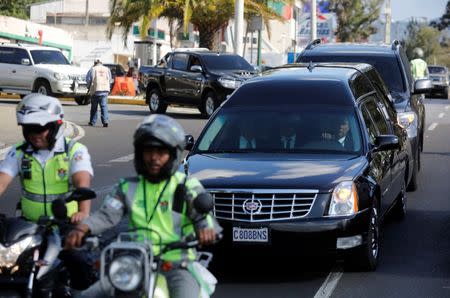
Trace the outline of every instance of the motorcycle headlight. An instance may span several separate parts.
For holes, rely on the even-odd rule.
[[[109,278],[113,286],[121,291],[125,292],[129,292],[135,290],[139,286],[142,281],[143,277],[143,273],[142,264],[137,258],[130,256],[121,256],[113,260],[109,268]]]
[[[397,116],[398,121],[399,125],[403,127],[404,129],[408,129],[409,126],[414,122],[416,118],[416,114],[413,112],[404,112],[402,113],[398,113]]]
[[[67,75],[63,73],[54,73],[54,77],[58,80],[67,80],[69,79],[68,75]]]
[[[235,89],[237,88],[241,85],[241,81],[240,81],[230,78],[229,78],[222,77],[218,79],[219,82],[223,87],[231,89]]]
[[[4,247],[4,246],[0,244],[0,267],[4,267],[9,268],[15,265],[16,262],[21,253],[25,251],[29,246],[32,242],[33,238],[32,236],[29,236],[18,242],[8,247]]]
[[[332,194],[331,203],[329,209],[329,216],[343,216],[352,215],[358,212],[358,197],[355,184],[351,181],[345,181],[338,184],[334,189]]]

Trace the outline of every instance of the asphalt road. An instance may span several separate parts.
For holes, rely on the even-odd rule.
[[[376,272],[348,272],[343,270],[341,264],[332,258],[288,256],[282,253],[269,257],[257,254],[243,257],[230,253],[226,256],[227,270],[218,273],[219,284],[213,297],[406,297],[450,297],[450,163],[450,101],[437,99],[426,99],[427,122],[426,126],[424,150],[422,157],[422,169],[419,174],[419,189],[415,192],[409,193],[408,210],[407,216],[403,221],[387,220],[383,227],[380,262]],[[65,102],[66,119],[80,125],[86,133],[81,142],[87,145],[92,156],[95,174],[93,185],[102,198],[120,177],[134,175],[132,160],[132,138],[134,130],[144,116],[148,115],[148,108],[144,106],[110,105],[110,127],[87,127],[89,108]],[[179,120],[188,133],[198,136],[205,122],[195,109],[168,109],[169,114]],[[0,119],[0,143],[3,139],[13,140],[15,136],[20,139],[20,132],[3,121],[14,121],[13,115],[16,102],[4,100],[0,102],[0,111],[11,115]],[[17,182],[0,198],[0,211],[11,214],[14,208],[10,201],[17,201],[19,191]],[[101,203],[100,199],[94,203],[94,210]]]

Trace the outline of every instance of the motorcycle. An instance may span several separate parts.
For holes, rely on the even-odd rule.
[[[67,215],[66,202],[95,199],[96,195],[94,191],[86,188],[77,188],[67,198],[54,200],[51,205],[53,217],[41,216],[37,223],[31,222],[19,217],[8,217],[0,214],[0,297],[49,297],[53,295],[55,280],[60,279],[61,261],[57,258],[62,248],[61,237],[73,227]]]
[[[166,279],[161,272],[164,268],[165,264],[161,258],[163,254],[171,250],[193,248],[198,246],[198,240],[191,236],[177,242],[166,245],[157,256],[154,252],[152,244],[150,240],[143,237],[138,231],[145,231],[158,234],[155,230],[148,228],[138,228],[119,234],[116,240],[111,243],[102,250],[100,258],[100,280],[97,288],[103,293],[99,296],[118,297],[142,297],[165,298],[169,298],[169,292]],[[212,254],[208,252],[198,252],[196,261],[189,265],[187,269],[192,272],[197,280],[202,279],[199,283],[201,287],[201,298],[209,297],[214,291],[217,281],[213,275],[206,269],[209,263],[212,259]],[[212,208],[212,198],[208,195],[199,195],[194,201],[194,208],[201,214],[207,214]],[[83,292],[80,297],[92,295],[92,292]],[[216,238],[221,239],[221,233]],[[97,291],[95,295],[100,295]],[[160,240],[160,248],[162,244]]]

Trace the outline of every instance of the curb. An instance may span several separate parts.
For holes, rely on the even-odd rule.
[[[146,106],[145,99],[143,98],[136,98],[129,96],[108,96],[108,104],[122,104],[135,105],[139,105]],[[16,99],[20,100],[20,96],[15,94],[3,93],[0,92],[0,98],[15,99]],[[74,98],[59,98],[60,101],[65,102],[74,102]]]

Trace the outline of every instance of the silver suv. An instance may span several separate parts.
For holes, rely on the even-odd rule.
[[[446,66],[428,65],[429,76],[432,81],[433,87],[431,91],[431,95],[438,93],[440,93],[444,99],[448,99],[449,79],[449,72]]]
[[[31,45],[11,44],[0,44],[0,91],[20,94],[22,98],[26,94],[33,92],[49,95],[53,95],[61,97],[74,97],[78,104],[86,104],[90,101],[87,95],[86,75],[88,70],[73,66],[59,49],[48,47]]]

